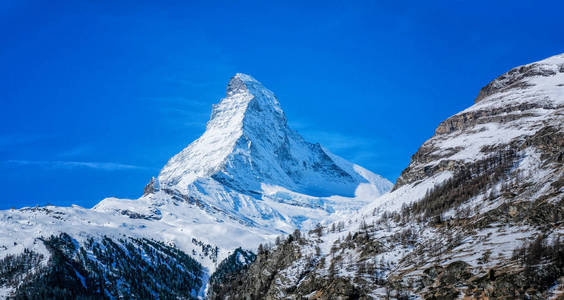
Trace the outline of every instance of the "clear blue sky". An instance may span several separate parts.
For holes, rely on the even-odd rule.
[[[249,2],[229,1],[46,1],[2,0],[0,5],[0,179],[2,186],[0,209],[44,204],[92,206],[107,196],[138,198],[146,184],[170,158],[202,133],[212,106],[223,96],[226,82],[237,72],[250,73],[276,93],[293,127],[312,142],[320,142],[336,153],[394,181],[422,142],[429,138],[440,121],[471,105],[480,88],[511,67],[541,59],[564,51],[564,1],[393,1],[400,4],[384,4],[392,1]]]

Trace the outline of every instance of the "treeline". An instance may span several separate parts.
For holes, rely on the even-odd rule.
[[[9,298],[16,299],[100,299],[104,296],[94,289],[89,290],[80,279],[84,279],[81,274],[86,274],[86,271],[82,265],[75,260],[70,259],[67,257],[77,249],[71,237],[65,234],[58,236],[52,236],[46,239],[41,239],[50,254],[48,265],[37,270],[33,273],[26,277],[24,281],[18,286],[14,294]]]
[[[216,270],[210,278],[209,283],[210,288],[208,292],[209,296],[218,294],[220,292],[212,292],[213,288],[219,289],[224,283],[229,282],[236,279],[238,274],[247,269],[249,264],[255,261],[257,256],[253,252],[243,249],[239,247],[231,254],[219,264]]]
[[[494,155],[482,160],[477,161],[464,167],[445,182],[428,190],[422,199],[409,205],[403,207],[401,211],[401,218],[409,220],[413,216],[422,216],[424,220],[432,220],[436,222],[440,222],[441,215],[450,209],[458,206],[487,189],[492,187],[505,177],[512,167],[517,159],[517,153],[513,150],[504,150]]]
[[[236,252],[219,265],[218,269],[212,277],[210,281],[207,298],[215,300],[224,299],[265,299],[270,292],[277,287],[275,282],[276,274],[302,257],[300,246],[307,242],[303,235],[298,229],[286,237],[278,237],[274,243],[259,244],[256,255],[248,253],[249,257],[243,257],[253,262],[246,264],[239,264],[236,259],[245,254],[244,250]],[[303,274],[297,274],[298,277],[306,275]],[[291,290],[297,288],[292,286]]]
[[[215,264],[217,261],[219,249],[217,246],[213,246],[209,244],[204,243],[194,238],[192,238],[192,243],[196,246],[202,247],[201,248],[201,255],[203,255],[203,257],[209,257]],[[192,253],[194,256],[198,255],[197,251],[192,249]]]
[[[82,247],[68,235],[64,233],[58,236],[52,236],[43,240],[51,255],[48,265],[33,274],[20,285],[13,296],[14,299],[106,299],[115,298],[138,299],[194,299],[202,284],[202,266],[183,252],[164,243],[145,239],[114,240],[108,237],[104,237],[99,240],[89,239]]]
[[[542,291],[549,288],[562,276],[564,276],[564,244],[557,235],[552,241],[547,241],[546,237],[541,236],[520,248],[514,249],[513,258],[521,263],[524,267],[524,275],[529,285]]]
[[[15,286],[25,279],[28,272],[39,265],[43,259],[43,255],[37,253],[30,250],[26,248],[23,253],[16,255],[9,255],[0,260],[0,286]]]

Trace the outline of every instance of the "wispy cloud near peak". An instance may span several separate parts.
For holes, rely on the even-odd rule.
[[[58,160],[54,161],[36,160],[7,160],[2,163],[14,165],[29,166],[37,166],[45,168],[73,169],[76,168],[85,168],[101,170],[108,171],[131,170],[139,170],[148,169],[145,167],[127,164],[110,162],[101,162],[79,161],[62,161]]]

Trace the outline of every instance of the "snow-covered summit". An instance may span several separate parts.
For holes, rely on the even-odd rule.
[[[213,107],[211,116],[203,135],[170,160],[162,170],[158,178],[161,185],[186,193],[191,185],[199,185],[202,178],[206,181],[213,180],[239,192],[250,195],[260,194],[263,184],[279,186],[294,191],[314,196],[330,196],[334,195],[353,196],[359,184],[376,182],[377,190],[380,194],[386,191],[385,179],[378,176],[364,176],[355,171],[343,159],[336,163],[331,154],[319,145],[307,142],[298,134],[289,128],[286,117],[275,95],[255,79],[248,75],[238,73],[228,83],[225,97]]]
[[[509,93],[516,90],[522,90],[539,85],[536,89],[545,91],[550,90],[554,90],[554,86],[547,86],[561,83],[561,73],[564,73],[564,53],[547,58],[543,60],[516,67],[505,73],[500,76],[481,89],[480,93],[475,100],[475,103],[481,102],[483,99],[488,98],[494,101],[502,97],[490,97],[498,94],[503,96],[503,93]],[[552,97],[558,101],[561,97]]]
[[[159,233],[182,248],[193,236],[203,242],[219,246],[220,252],[241,246],[252,248],[283,233],[289,233],[298,228],[307,230],[318,223],[328,223],[347,214],[353,213],[392,188],[392,184],[384,178],[333,154],[320,145],[307,142],[296,132],[289,128],[285,115],[275,95],[251,76],[238,73],[229,81],[224,99],[214,105],[205,132],[199,138],[169,160],[156,179],[151,180],[142,197],[134,200],[107,198],[94,207],[94,211],[134,217],[156,223],[145,227],[149,232],[156,228],[169,228]]]

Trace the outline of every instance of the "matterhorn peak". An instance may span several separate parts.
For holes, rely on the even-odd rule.
[[[236,73],[230,80],[227,86],[226,92],[226,96],[230,96],[230,95],[242,92],[248,91],[250,86],[252,88],[259,89],[264,88],[261,83],[251,76],[246,74],[240,73]]]
[[[162,170],[158,178],[160,184],[184,193],[196,186],[200,190],[211,181],[218,183],[240,193],[251,195],[261,195],[264,185],[277,186],[290,190],[314,196],[323,196],[340,195],[353,196],[359,184],[371,181],[358,174],[350,163],[339,160],[319,145],[307,142],[297,133],[288,127],[286,117],[274,93],[265,87],[258,81],[249,75],[238,73],[228,83],[225,97],[217,104],[213,105],[212,112],[203,135],[170,160]],[[387,188],[382,188],[378,193],[384,192]]]
[[[252,122],[253,116],[262,119],[263,121],[274,118],[283,123],[278,125],[285,126],[286,119],[278,101],[273,92],[264,87],[261,83],[249,75],[238,73],[230,79],[226,89],[226,96],[217,104],[213,105],[212,113],[209,121],[207,125],[208,130],[219,127],[231,128],[235,130],[243,128],[243,121]],[[254,110],[254,114],[246,113]]]
[[[253,247],[279,234],[292,232],[295,228],[310,229],[317,223],[328,222],[348,213],[355,211],[391,189],[392,183],[382,177],[331,153],[318,143],[310,143],[289,127],[284,113],[274,93],[251,76],[238,73],[228,81],[226,94],[213,108],[205,132],[196,140],[170,159],[158,175],[146,186],[143,196],[136,200],[109,198],[102,201],[94,208],[98,212],[114,212],[121,216],[125,215],[146,220],[157,220],[176,233],[165,236],[173,236],[175,243],[185,241],[192,247],[198,243],[189,237],[205,238],[209,242],[223,248],[232,249],[241,245]],[[213,270],[216,265],[208,265]]]

